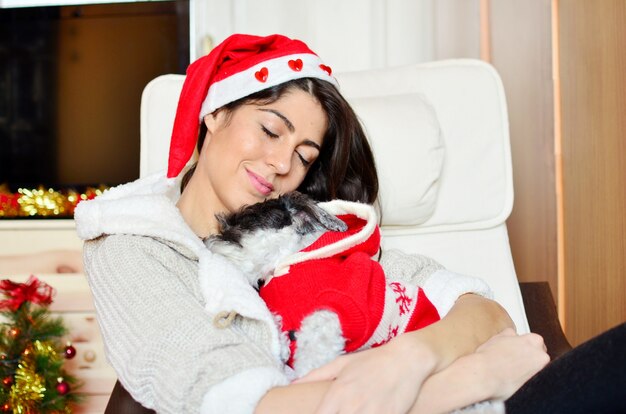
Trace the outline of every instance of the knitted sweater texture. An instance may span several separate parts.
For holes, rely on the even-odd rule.
[[[270,388],[289,383],[293,373],[283,362],[286,356],[281,353],[281,338],[273,317],[254,289],[248,285],[241,273],[223,258],[212,254],[186,224],[175,205],[179,195],[179,179],[165,179],[163,174],[157,174],[110,190],[94,200],[80,203],[75,213],[78,235],[85,240],[84,251],[85,271],[91,288],[108,359],[122,384],[136,400],[160,413],[252,413],[259,400]],[[386,272],[393,272],[397,278],[423,285],[441,266],[432,260],[421,256],[409,256],[396,251],[386,251],[380,262]],[[221,314],[233,312],[237,315],[230,325],[219,324]]]

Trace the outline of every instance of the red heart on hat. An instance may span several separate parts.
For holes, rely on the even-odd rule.
[[[300,72],[303,66],[303,63],[301,59],[297,59],[295,60],[289,60],[288,62],[288,66],[293,70],[298,72],[299,70]]]
[[[331,75],[332,71],[331,67],[328,66],[323,64],[320,64],[319,67],[323,70],[328,73],[329,77]]]
[[[262,82],[266,82],[268,75],[268,70],[266,67],[262,67],[259,71],[255,72],[255,77],[258,81]]]

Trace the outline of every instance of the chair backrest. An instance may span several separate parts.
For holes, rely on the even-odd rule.
[[[464,59],[443,61],[393,68],[336,74],[342,92],[351,103],[366,129],[375,154],[381,185],[383,248],[395,248],[431,256],[453,271],[482,277],[493,288],[496,299],[508,310],[520,333],[529,331],[511,255],[505,221],[511,212],[513,201],[512,173],[506,104],[500,77],[490,65],[476,60]],[[143,92],[141,108],[141,176],[165,169],[173,119],[184,75],[163,75],[150,82]]]

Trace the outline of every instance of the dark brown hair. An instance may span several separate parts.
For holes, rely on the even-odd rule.
[[[335,87],[330,83],[312,78],[303,78],[283,83],[232,102],[217,110],[226,111],[230,114],[243,104],[258,104],[265,105],[275,102],[291,90],[296,89],[303,90],[317,99],[326,114],[328,121],[328,127],[324,136],[320,153],[298,190],[319,201],[338,199],[368,203],[374,203],[378,195],[378,177],[373,155],[368,141],[359,120],[351,107]],[[207,130],[205,125],[202,121],[198,139],[198,149],[200,152]],[[181,185],[181,192],[195,171],[195,164],[184,175]]]

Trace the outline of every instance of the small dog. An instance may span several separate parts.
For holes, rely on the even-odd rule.
[[[290,192],[278,198],[248,206],[235,213],[217,217],[221,227],[221,233],[208,238],[205,243],[212,252],[222,255],[242,270],[249,283],[256,288],[272,313],[276,315],[289,352],[288,363],[299,377],[347,352],[381,345],[405,331],[417,329],[439,319],[438,313],[417,285],[387,279],[379,263],[371,258],[380,250],[380,235],[373,206],[339,200],[325,204],[325,208],[339,213],[341,219],[328,212],[309,197],[297,192]]]

